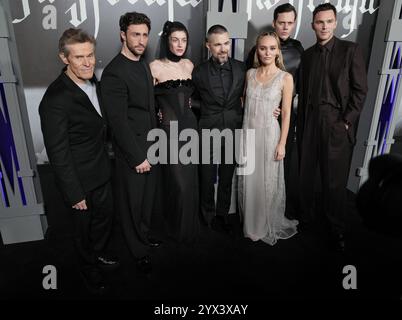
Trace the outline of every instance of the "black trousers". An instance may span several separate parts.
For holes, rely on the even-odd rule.
[[[323,105],[316,107],[309,106],[308,112],[304,128],[303,137],[301,142],[300,167],[300,195],[301,217],[302,221],[310,223],[315,213],[313,212],[315,196],[316,184],[315,186],[317,169],[319,169],[321,179],[322,203],[322,209],[328,220],[333,232],[342,233],[347,231],[346,206],[346,187],[348,179],[350,164],[353,148],[353,139],[351,136],[353,128],[346,129],[340,110],[329,105]]]
[[[149,248],[149,243],[148,238],[150,230],[151,220],[157,192],[156,186],[158,174],[159,166],[152,166],[151,171],[147,173],[137,173],[135,169],[129,167],[126,161],[116,157],[116,178],[115,207],[119,214],[121,227],[128,247],[132,255],[136,258],[140,258],[148,254]]]
[[[111,232],[114,208],[113,207],[113,199],[111,187],[111,183],[107,181],[107,183],[91,191],[86,194],[86,200],[87,210],[78,210],[72,209],[75,233],[75,244],[80,260],[80,264],[89,265],[95,264],[97,255],[101,254],[107,244]]]
[[[201,164],[200,169],[201,213],[205,223],[210,224],[215,215],[222,216],[226,219],[229,212],[231,202],[232,184],[234,172],[236,165],[234,149],[235,147],[235,142],[225,144],[225,139],[221,138],[220,145],[214,148],[212,141],[209,150],[209,164]],[[217,200],[215,206],[215,190],[214,185],[217,181]],[[216,155],[220,152],[221,157],[220,162]],[[201,155],[205,148],[201,144],[202,148],[200,153]],[[230,155],[229,158],[225,156],[227,150]],[[234,132],[232,129],[232,135],[234,139]]]

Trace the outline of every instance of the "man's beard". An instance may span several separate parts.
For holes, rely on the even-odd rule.
[[[137,57],[141,57],[145,51],[145,46],[144,49],[142,51],[142,52],[137,51],[136,48],[127,42],[127,47],[132,54]]]
[[[228,54],[226,54],[225,57],[218,57],[214,58],[217,63],[222,64],[226,63],[228,60]]]

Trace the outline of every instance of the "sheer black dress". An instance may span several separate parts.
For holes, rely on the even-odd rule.
[[[177,164],[172,163],[170,148],[171,143],[178,146],[178,150],[177,154],[180,154],[180,149],[192,139],[188,135],[184,141],[179,141],[174,131],[178,132],[178,137],[183,129],[193,129],[196,133],[198,127],[196,117],[190,107],[190,98],[194,89],[191,79],[185,80],[170,80],[159,83],[155,86],[155,95],[157,106],[162,113],[162,122],[159,126],[167,133],[167,156],[168,164],[162,164],[163,198],[163,207],[168,234],[172,238],[180,242],[194,242],[198,234],[199,226],[199,198],[198,175],[198,168],[196,163],[183,164],[179,156]],[[198,145],[192,148],[192,152],[195,152],[194,157],[198,160]],[[185,152],[190,159],[191,151]]]

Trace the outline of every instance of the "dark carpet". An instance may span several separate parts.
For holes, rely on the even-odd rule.
[[[350,195],[350,218],[352,225],[346,252],[342,254],[330,250],[324,232],[320,229],[301,232],[289,240],[281,240],[273,247],[261,242],[253,242],[243,237],[237,215],[230,215],[234,228],[234,234],[228,234],[218,228],[214,229],[203,228],[198,242],[192,245],[178,244],[166,238],[159,229],[156,235],[163,239],[163,244],[152,251],[153,272],[147,276],[138,271],[126,247],[117,220],[111,241],[111,249],[115,250],[121,261],[119,270],[105,273],[112,289],[105,295],[100,297],[89,294],[76,268],[76,259],[72,243],[72,226],[68,210],[63,207],[49,167],[43,165],[39,170],[49,226],[45,241],[0,246],[0,299],[122,299],[155,302],[186,302],[199,303],[203,301],[240,303],[248,301],[259,301],[263,303],[278,299],[288,300],[299,299],[402,299],[402,242],[400,238],[377,233],[366,228],[354,208],[353,195]],[[41,272],[46,265],[54,265],[57,270],[57,290],[45,290],[41,284],[45,275]],[[357,289],[345,290],[342,285],[345,275],[342,269],[347,265],[353,265],[357,271]]]

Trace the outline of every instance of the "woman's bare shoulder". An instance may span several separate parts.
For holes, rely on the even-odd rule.
[[[163,62],[159,59],[157,59],[153,60],[153,61],[149,63],[149,65],[151,69],[153,68],[157,68],[161,67],[162,63]]]
[[[158,59],[152,61],[149,65],[152,75],[155,79],[158,79],[161,72],[162,66],[162,61]]]
[[[183,64],[188,68],[189,68],[193,69],[194,67],[194,65],[190,59],[185,58],[184,60],[183,58]]]

